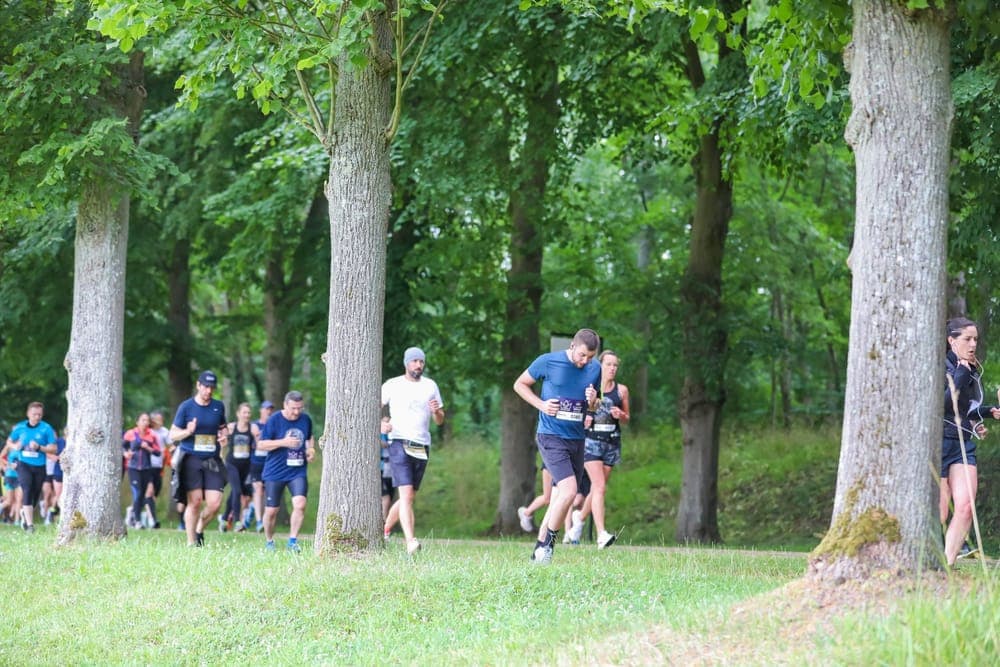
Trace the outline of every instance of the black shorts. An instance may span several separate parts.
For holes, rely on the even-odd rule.
[[[407,441],[399,440],[391,440],[388,449],[394,487],[412,486],[415,491],[419,489],[428,461],[427,459],[421,459],[408,455],[405,450],[404,445]]]
[[[23,504],[29,507],[34,505],[40,500],[42,488],[45,479],[46,473],[44,466],[33,466],[22,463],[17,466],[18,473],[18,477],[23,494]]]
[[[277,481],[264,480],[265,492],[265,507],[279,507],[283,492],[286,487],[293,498],[297,496],[307,496],[308,488],[308,482],[306,476],[301,476],[291,480]]]
[[[258,463],[251,458],[250,467],[250,475],[251,483],[256,483],[263,482],[262,474],[264,466],[263,462]]]
[[[381,479],[381,496],[392,496],[394,486],[392,477],[386,477],[382,476]]]
[[[152,480],[154,488],[154,497],[159,497],[162,486],[163,472],[163,467],[159,468],[154,468],[152,469],[154,473]]]
[[[583,470],[584,444],[584,439],[568,439],[553,435],[538,433],[536,437],[537,446],[545,467],[550,471],[554,485],[565,479],[572,476],[576,476],[578,487]]]
[[[948,478],[950,466],[956,464],[963,464],[962,452],[959,439],[955,438],[944,438],[942,446],[941,478]],[[965,460],[972,466],[976,466],[976,442],[968,439],[965,443]]]
[[[226,478],[224,464],[217,458],[202,459],[190,453],[186,453],[182,460],[181,483],[188,493],[195,490],[223,492],[226,482]]]

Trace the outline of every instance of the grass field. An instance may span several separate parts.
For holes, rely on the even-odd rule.
[[[529,539],[491,541],[428,540],[416,558],[408,559],[400,540],[391,541],[380,555],[319,560],[308,547],[302,554],[264,552],[262,537],[249,534],[211,535],[204,549],[187,548],[175,531],[136,531],[119,543],[52,548],[53,527],[29,534],[9,529],[0,540],[0,561],[8,565],[5,606],[9,632],[0,633],[0,656],[4,664],[252,664],[393,665],[650,664],[705,662],[713,664],[988,664],[998,647],[995,576],[983,577],[975,569],[958,575],[967,585],[944,601],[939,592],[892,597],[898,608],[880,615],[863,608],[832,621],[811,622],[817,632],[785,642],[782,633],[830,605],[804,604],[792,612],[778,611],[784,586],[804,574],[805,554],[643,547],[558,547],[552,565],[543,568],[528,563]],[[988,583],[968,593],[970,580]],[[16,575],[29,562],[31,576]]]

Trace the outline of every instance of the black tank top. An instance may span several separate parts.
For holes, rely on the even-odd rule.
[[[227,448],[226,462],[235,464],[249,461],[251,453],[255,444],[251,429],[248,424],[247,431],[239,431],[237,426],[234,424],[234,432],[229,438],[229,445]]]
[[[611,407],[622,407],[617,381],[610,391],[603,393],[595,412],[591,426],[586,432],[586,438],[605,441],[616,441],[620,439],[620,426],[619,421],[611,416]]]

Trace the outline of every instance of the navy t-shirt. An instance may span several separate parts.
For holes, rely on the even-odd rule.
[[[180,442],[180,446],[183,452],[205,459],[219,457],[219,446],[217,440],[217,435],[220,428],[226,424],[225,407],[221,400],[211,399],[209,405],[203,406],[197,403],[192,397],[182,402],[176,412],[173,423],[177,428],[186,429],[188,422],[192,419],[197,419],[195,433]]]
[[[286,481],[306,476],[306,443],[312,438],[312,427],[311,418],[303,411],[295,421],[288,421],[279,410],[270,417],[261,434],[261,440],[278,440],[288,437],[294,437],[300,440],[300,447],[292,448],[281,447],[268,452],[261,477],[265,481]]]

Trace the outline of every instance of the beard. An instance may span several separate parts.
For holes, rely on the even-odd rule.
[[[409,370],[408,373],[411,378],[415,380],[419,380],[423,373],[423,369],[417,369],[413,370]]]

